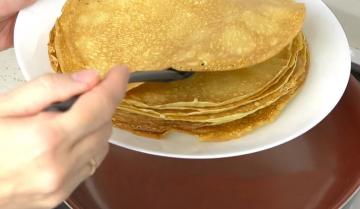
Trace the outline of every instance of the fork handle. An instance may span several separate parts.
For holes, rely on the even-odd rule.
[[[129,80],[129,83],[144,82],[168,82],[184,79],[183,72],[167,69],[166,70],[160,71],[139,71],[131,73]]]
[[[69,110],[78,99],[80,96],[81,95],[77,95],[65,101],[61,102],[57,102],[49,106],[42,111],[46,112],[65,112]]]
[[[129,80],[129,83],[144,82],[151,82],[160,81],[165,82],[169,81],[178,80],[180,79],[179,74],[174,71],[169,70],[165,71],[157,72],[146,72],[144,71],[131,73]],[[78,99],[81,95],[77,95],[65,101],[61,102],[57,102],[49,106],[42,111],[49,112],[65,112],[69,110]]]
[[[129,83],[144,82],[168,82],[180,80],[184,79],[192,75],[194,73],[190,72],[182,72],[170,69],[165,69],[167,70],[157,71],[140,71],[131,73],[129,80]],[[77,95],[63,102],[59,102],[55,103],[44,109],[44,111],[49,112],[64,112],[68,111],[77,100],[80,96],[81,95]]]

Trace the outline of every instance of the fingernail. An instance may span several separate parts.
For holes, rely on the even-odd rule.
[[[72,79],[77,82],[86,83],[91,83],[95,80],[99,79],[99,74],[94,70],[82,70],[84,71],[77,72],[71,75]]]

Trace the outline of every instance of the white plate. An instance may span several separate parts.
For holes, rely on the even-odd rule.
[[[326,117],[339,101],[346,87],[350,74],[350,53],[348,43],[343,29],[331,11],[319,0],[303,0],[307,8],[307,15],[304,30],[310,46],[311,60],[309,74],[304,86],[292,102],[288,105],[275,122],[258,129],[240,139],[226,142],[206,143],[198,142],[194,136],[177,133],[170,134],[166,140],[159,141],[137,136],[115,128],[111,142],[122,147],[146,153],[163,156],[182,158],[216,158],[243,155],[271,148],[293,139],[309,130]],[[56,19],[60,15],[62,6],[65,0],[40,0],[32,6],[20,12],[15,29],[15,52],[22,72],[28,81],[40,75],[51,72],[47,52],[48,34]]]

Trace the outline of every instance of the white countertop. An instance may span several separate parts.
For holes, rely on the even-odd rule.
[[[8,90],[17,86],[24,82],[24,79],[22,75],[16,62],[15,54],[13,49],[11,49],[1,52],[0,53],[0,92]]]

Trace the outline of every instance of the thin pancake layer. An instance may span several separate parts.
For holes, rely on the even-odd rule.
[[[212,120],[216,118],[232,115],[229,117],[238,117],[233,113],[238,114],[249,114],[263,107],[287,93],[287,89],[290,88],[288,82],[292,76],[294,72],[296,67],[295,62],[284,75],[280,78],[278,82],[273,85],[266,91],[261,94],[258,94],[247,99],[231,103],[226,105],[193,110],[187,109],[152,109],[142,108],[121,104],[117,109],[135,113],[142,115],[146,115],[166,119],[170,119],[190,121],[194,119],[208,119]]]
[[[162,139],[168,132],[173,130],[182,131],[198,136],[201,141],[224,141],[228,140],[237,139],[247,133],[253,130],[258,127],[274,121],[281,111],[296,93],[296,91],[291,94],[286,95],[271,105],[241,119],[228,123],[220,125],[214,126],[204,126],[196,128],[191,127],[198,127],[189,125],[177,127],[176,128],[168,126],[160,126],[153,124],[141,124],[137,125],[124,122],[118,120],[114,120],[113,123],[116,127],[127,130],[135,134],[156,139]],[[123,115],[120,117],[129,117],[128,113],[127,115]]]
[[[294,79],[294,71],[298,71],[296,63],[300,52],[304,48],[305,41],[303,35],[298,35],[299,39],[294,41],[293,48],[293,52],[288,70],[284,71],[280,76],[276,76],[275,82],[272,85],[249,97],[235,101],[233,97],[234,93],[228,93],[229,98],[232,102],[225,105],[198,108],[192,107],[185,107],[188,109],[182,109],[182,107],[178,109],[174,107],[169,109],[165,108],[154,108],[150,106],[133,106],[126,104],[126,100],[117,108],[130,112],[166,119],[179,119],[179,116],[183,120],[191,120],[200,118],[213,120],[215,118],[222,117],[230,115],[230,117],[238,117],[232,114],[246,113],[246,115],[259,109],[260,109],[288,92],[286,92],[293,84],[293,82],[288,82]],[[227,92],[229,88],[219,85],[217,87],[220,91]],[[204,88],[204,85],[198,86],[199,82],[194,82],[193,89]],[[242,76],[236,77],[238,75],[236,71],[229,71],[234,74],[234,78],[241,80]],[[191,95],[194,91],[186,92]],[[163,95],[163,93],[159,93],[159,97]],[[174,91],[174,94],[181,93]]]
[[[195,115],[209,113],[216,113],[221,112],[262,99],[278,90],[288,82],[291,72],[295,66],[297,56],[304,44],[304,36],[300,34],[291,46],[291,56],[288,54],[286,59],[291,58],[287,62],[286,67],[280,66],[286,61],[278,62],[284,51],[273,59],[248,69],[244,69],[235,71],[212,73],[200,73],[193,78],[186,81],[179,81],[168,84],[160,83],[150,84],[146,84],[139,88],[129,92],[126,98],[119,108],[127,108],[150,112],[167,113],[178,115]],[[150,105],[157,101],[161,101],[164,105]],[[260,83],[265,83],[261,87]],[[189,100],[193,102],[183,102]],[[178,102],[171,103],[173,100]],[[278,73],[275,72],[278,67]]]
[[[124,100],[124,104],[144,108],[161,109],[171,107],[175,109],[183,107],[199,108],[202,107],[216,107],[247,99],[268,88],[285,72],[289,69],[294,62],[294,58],[303,45],[303,35],[298,35],[295,41],[274,57],[264,62],[249,68],[223,72],[208,72],[196,73],[194,76],[184,80],[168,83],[147,83],[129,92]]]
[[[234,139],[237,138],[259,126],[267,123],[273,121],[284,107],[290,100],[304,82],[307,72],[309,58],[306,46],[298,58],[297,70],[293,78],[288,82],[294,83],[293,87],[289,89],[288,93],[281,97],[276,101],[268,106],[257,111],[241,119],[215,126],[208,124],[190,122],[170,121],[148,117],[122,111],[117,111],[113,119],[113,123],[117,127],[128,130],[136,134],[143,135],[154,138],[160,138],[169,131],[175,129],[184,131],[199,136],[202,140],[209,141],[214,141]]]
[[[296,3],[291,0],[227,0],[179,0],[175,1],[163,0],[103,0],[99,1],[89,0],[68,0],[63,9],[63,14],[58,20],[52,32],[49,47],[50,58],[54,67],[57,71],[70,72],[85,68],[97,69],[104,75],[111,66],[121,63],[129,65],[131,69],[142,70],[157,70],[172,67],[179,70],[210,71],[221,71],[238,69],[259,63],[268,59],[278,53],[293,40],[300,30],[304,20],[305,8],[303,4]]]
[[[281,97],[287,94],[296,86],[296,81],[301,74],[302,66],[296,65],[294,74],[290,71],[291,78],[280,90],[276,91],[269,95],[263,98],[258,101],[254,102],[241,106],[234,106],[234,108],[228,110],[223,112],[206,114],[194,115],[189,115],[167,114],[163,112],[158,112],[151,110],[135,109],[125,108],[120,106],[119,109],[124,111],[129,112],[160,119],[172,121],[183,121],[190,122],[207,123],[211,125],[217,125],[226,123],[243,118],[253,113],[270,105],[275,102]]]

